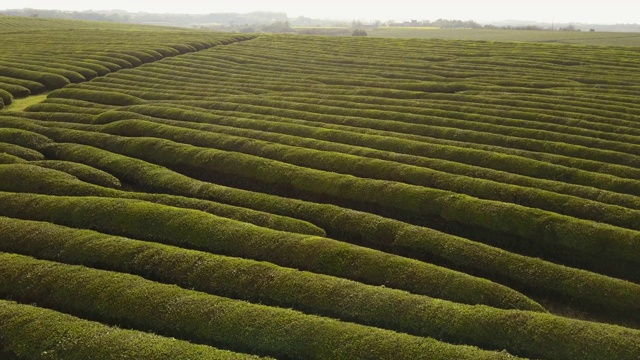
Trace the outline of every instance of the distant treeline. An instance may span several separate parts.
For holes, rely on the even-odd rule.
[[[443,29],[459,29],[463,28],[468,29],[493,29],[516,30],[548,30],[571,31],[580,31],[575,25],[571,24],[553,27],[553,25],[549,26],[526,24],[503,25],[487,24],[483,25],[471,20],[464,21],[460,20],[438,19],[434,21],[424,20],[421,21],[413,20],[409,22],[395,23],[392,22],[381,25],[411,27],[435,27]]]
[[[267,25],[280,22],[281,23],[287,22],[288,18],[285,13],[272,12],[254,12],[245,14],[231,13],[189,14],[166,14],[140,13],[132,13],[120,10],[100,11],[81,11],[83,12],[52,10],[30,9],[5,10],[0,12],[0,14],[16,16],[71,19],[143,24],[152,24],[187,27],[239,27],[251,25]]]
[[[501,22],[489,24],[482,24],[472,20],[438,19],[433,21],[429,20],[416,20],[397,22],[393,20],[364,22],[357,20],[351,22],[311,18],[302,16],[293,18],[289,18],[286,13],[262,11],[243,14],[239,13],[181,14],[160,14],[140,12],[133,13],[122,10],[94,11],[67,11],[24,8],[0,11],[0,15],[100,21],[199,28],[250,33],[287,33],[291,32],[333,35],[350,35],[351,31],[337,28],[366,29],[372,29],[385,26],[402,27],[434,27],[444,29],[483,29],[528,30],[548,30],[571,31],[590,30],[595,31],[640,32],[640,24],[627,24],[605,25],[575,23],[557,24],[525,22]],[[291,27],[304,27],[303,31]]]

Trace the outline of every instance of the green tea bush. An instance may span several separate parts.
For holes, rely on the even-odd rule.
[[[559,265],[536,258],[528,257],[505,251],[473,241],[379,216],[325,204],[318,204],[241,190],[198,181],[165,168],[89,146],[71,144],[47,147],[46,156],[83,163],[99,168],[148,191],[182,195],[235,205],[306,220],[323,228],[330,237],[375,247],[440,264],[500,282],[528,294],[551,299],[556,302],[594,314],[605,314],[614,321],[625,321],[632,313],[640,313],[637,302],[627,295],[635,291],[629,288],[630,283],[594,273]],[[20,118],[0,117],[0,124],[41,132],[64,142],[86,140],[87,133],[68,130],[45,128]],[[59,184],[52,188],[61,188]],[[608,293],[604,298],[601,293]]]
[[[489,281],[437,266],[326,238],[277,231],[211,215],[203,212],[160,205],[144,201],[93,197],[64,197],[15,193],[0,193],[0,199],[5,205],[0,211],[0,215],[40,221],[47,221],[67,226],[95,229],[113,234],[191,248],[220,254],[272,262],[276,264],[361,281],[369,284],[384,285],[434,297],[472,304],[481,303],[501,308],[542,309],[539,305],[516,291]]]
[[[281,110],[292,110],[302,114],[300,119],[316,119],[321,117],[326,121],[333,117],[333,122],[341,122],[361,127],[454,140],[462,138],[469,142],[556,154],[592,160],[631,166],[640,164],[636,156],[609,150],[607,147],[622,148],[633,153],[640,153],[640,147],[629,144],[617,144],[597,139],[567,135],[561,136],[554,133],[511,127],[501,127],[494,124],[486,124],[470,121],[463,121],[433,116],[428,117],[394,112],[376,110],[348,109],[303,103],[293,103],[264,98],[252,98],[250,104],[268,107]],[[549,139],[526,138],[522,133],[526,133],[533,137],[544,135]],[[593,148],[591,143],[599,144],[606,149]]]
[[[80,82],[92,79],[98,76],[97,72],[85,66],[78,66],[71,63],[67,61],[60,61],[57,59],[51,59],[46,61],[42,60],[38,60],[30,59],[26,60],[18,57],[7,57],[6,60],[13,61],[17,63],[23,63],[31,65],[39,66],[47,68],[55,68],[55,69],[67,71],[81,75],[84,79],[80,78],[76,75],[71,75],[71,79],[76,79]],[[63,73],[59,73],[65,77],[67,76]]]
[[[513,359],[514,357],[504,352],[491,352],[468,346],[453,345],[426,338],[304,314],[291,310],[253,304],[152,282],[136,276],[44,261],[13,254],[0,254],[0,269],[4,275],[0,279],[0,296],[24,302],[35,302],[55,310],[127,327],[237,351],[291,359],[320,359],[337,358],[360,359]]]
[[[256,120],[233,116],[215,116],[199,111],[189,111],[187,106],[181,109],[176,105],[164,113],[159,110],[155,114],[164,118],[153,117],[123,110],[102,112],[96,119],[96,123],[108,123],[120,120],[140,119],[197,130],[240,136],[310,149],[333,151],[340,153],[364,156],[368,158],[388,160],[435,170],[508,184],[524,186],[583,198],[609,204],[640,210],[640,199],[634,196],[557,181],[535,178],[453,161],[399,153],[394,151],[384,151],[363,146],[369,137],[369,147],[378,143],[376,136],[360,136],[362,142],[356,140],[357,134],[347,134],[340,136],[338,130],[319,129],[315,127],[273,122],[268,118]],[[156,105],[131,106],[126,110],[135,110],[139,107],[155,107]],[[386,144],[388,149],[392,140],[386,137],[381,144]],[[355,145],[348,145],[348,139],[354,140]]]
[[[426,228],[412,225],[372,214],[355,211],[326,204],[317,204],[235,189],[198,181],[137,159],[127,158],[95,148],[79,145],[48,147],[51,156],[79,162],[86,162],[154,192],[164,192],[219,201],[307,220],[325,229],[330,237],[367,244],[429,261],[435,260],[450,267],[498,281],[524,292],[552,298],[556,301],[595,313],[604,313],[626,319],[630,313],[640,313],[637,302],[627,295],[634,291],[629,288],[630,283],[594,273],[562,266],[535,258],[523,256]],[[608,293],[608,297],[599,296],[604,292]]]
[[[24,109],[24,111],[31,112],[47,112],[58,113],[63,112],[67,113],[84,114],[91,114],[98,115],[105,111],[103,109],[87,107],[82,107],[64,104],[42,102],[35,104],[31,105]]]
[[[23,70],[41,72],[48,74],[55,74],[63,77],[67,79],[72,83],[78,83],[83,82],[87,80],[84,76],[79,73],[75,71],[68,70],[59,68],[54,66],[44,65],[31,65],[27,63],[21,62],[17,63],[7,62],[0,60],[0,66],[8,66],[13,67],[19,70]]]
[[[352,202],[353,206],[382,214],[389,214],[401,219],[412,218],[419,223],[435,216],[449,222],[475,227],[479,230],[501,233],[507,236],[514,236],[544,249],[544,253],[569,263],[578,262],[581,266],[628,279],[639,279],[640,275],[635,265],[640,259],[637,244],[638,232],[608,225],[569,217],[550,212],[518,205],[479,199],[446,191],[386,181],[359,178],[300,167],[240,153],[201,148],[160,139],[144,138],[101,138],[100,146],[111,151],[133,156],[171,168],[189,168],[193,171],[197,170],[200,176],[214,171],[234,178],[247,180],[276,192],[307,196],[320,196],[338,199],[342,202]],[[89,139],[76,139],[72,141],[89,141]],[[576,257],[576,251],[586,256]],[[288,175],[274,177],[274,173]]]
[[[571,196],[562,195],[552,192],[512,185],[508,186],[494,182],[406,165],[395,162],[348,155],[341,153],[315,150],[304,147],[282,145],[260,140],[247,141],[247,138],[213,132],[205,132],[160,124],[139,120],[124,120],[107,125],[102,131],[112,134],[133,137],[149,136],[167,139],[193,145],[243,153],[259,156],[309,168],[354,175],[358,177],[397,181],[415,185],[446,190],[469,195],[484,199],[516,203],[520,205],[537,208],[584,219],[602,222],[631,229],[640,230],[640,212],[618,206],[608,205]]]
[[[197,49],[191,45],[185,44],[173,44],[175,45],[170,45],[170,47],[175,49],[182,54],[184,54],[197,51]]]
[[[151,54],[142,51],[134,50],[120,50],[120,53],[129,55],[134,57],[138,59],[142,64],[147,63],[153,62],[159,59],[154,56]]]
[[[41,120],[49,122],[66,123],[91,124],[94,120],[96,116],[91,114],[85,113],[54,112],[32,112],[26,111],[20,114],[23,118],[28,119],[32,119]]]
[[[58,89],[70,84],[69,79],[60,75],[49,73],[36,71],[21,69],[4,66],[0,66],[0,75],[8,77],[33,81],[40,83],[50,90]]]
[[[127,54],[120,50],[108,50],[103,53],[112,59],[114,59],[112,58],[123,60],[127,63],[131,64],[132,67],[136,67],[142,65],[142,61],[138,58],[134,56]]]
[[[17,98],[27,97],[27,96],[31,95],[31,93],[29,89],[25,87],[18,85],[7,83],[2,82],[2,80],[0,80],[0,90],[2,90],[8,92],[12,97]],[[0,95],[3,99],[7,97],[6,93],[4,96]]]
[[[0,76],[0,82],[6,84],[10,84],[20,86],[28,89],[32,95],[38,94],[45,91],[45,87],[42,83],[34,81],[27,80],[16,78],[4,76]]]
[[[112,188],[120,188],[122,184],[119,179],[108,173],[98,169],[82,164],[74,162],[55,160],[44,160],[40,161],[31,161],[30,164],[36,165],[42,167],[58,170],[72,175],[82,181],[101,186]]]
[[[17,156],[9,154],[4,152],[0,152],[0,164],[10,164],[23,163],[27,161]]]
[[[0,187],[3,191],[35,193],[54,195],[73,196],[96,196],[143,200],[175,207],[204,211],[210,214],[223,217],[277,230],[309,235],[326,236],[325,232],[320,228],[305,221],[241,207],[223,204],[205,200],[172,195],[127,191],[120,191],[95,185],[79,180],[79,178],[92,183],[107,182],[113,187],[120,184],[102,176],[99,178],[93,173],[102,171],[79,163],[55,160],[47,160],[40,162],[33,162],[19,166],[0,166],[0,179],[8,180],[0,183]],[[126,163],[120,158],[112,156],[112,162],[121,164]],[[16,163],[18,159],[12,158],[6,161],[11,164]],[[51,170],[60,169],[61,171]]]
[[[66,64],[75,66],[81,68],[87,69],[93,71],[97,75],[93,76],[89,75],[89,73],[83,73],[84,77],[91,76],[92,79],[98,76],[105,76],[113,71],[108,67],[89,60],[78,60],[72,57],[66,58],[63,57],[59,59]]]
[[[39,152],[35,150],[21,146],[9,143],[0,142],[0,153],[5,153],[11,155],[16,156],[22,159],[31,161],[38,160],[43,160],[44,156]]]
[[[60,98],[51,98],[47,99],[40,103],[51,104],[60,104],[73,106],[77,109],[81,108],[102,109],[104,113],[104,111],[118,108],[118,106],[110,105],[100,104],[93,102],[81,100],[74,99]]]
[[[18,129],[12,128],[0,128],[0,142],[8,143],[17,145],[38,151],[44,148],[53,142],[48,138],[40,134],[25,130]]]
[[[623,354],[632,355],[640,332],[608,325],[584,322],[538,313],[495,309],[482,306],[468,306],[411,294],[393,289],[365,285],[342,279],[304,272],[239,258],[231,258],[112,236],[89,231],[66,228],[48,223],[0,218],[0,251],[19,253],[43,259],[134,274],[153,280],[222,296],[285,308],[291,308],[310,313],[421,336],[427,336],[454,343],[464,343],[498,350],[505,349],[513,354],[535,358],[576,359],[586,353],[593,358]],[[502,329],[500,334],[487,330],[495,327]],[[64,248],[65,252],[51,251],[51,248]]]
[[[13,96],[9,91],[5,90],[0,87],[0,101],[2,101],[2,104],[5,106],[11,105],[13,102]]]
[[[86,320],[51,310],[34,306],[21,304],[0,299],[0,349],[16,355],[16,359],[61,358],[72,360],[84,360],[89,359],[112,360],[127,358],[161,359],[217,359],[224,360],[259,359],[259,357],[220,350],[208,346],[194,344],[172,338],[168,338],[137,331],[121,329]]]
[[[164,57],[170,57],[178,55],[180,55],[179,51],[172,47],[167,46],[165,47],[157,47],[153,49]]]
[[[133,65],[127,61],[122,59],[110,56],[106,54],[102,53],[103,54],[91,54],[84,56],[85,60],[95,62],[110,69],[113,72],[123,69],[133,68]]]
[[[59,97],[76,99],[100,103],[100,104],[124,106],[129,105],[140,104],[144,102],[143,100],[137,97],[117,92],[108,91],[90,90],[79,88],[67,88],[54,91],[49,94],[48,97],[53,98]]]

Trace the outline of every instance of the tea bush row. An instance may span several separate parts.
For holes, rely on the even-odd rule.
[[[198,199],[171,195],[129,191],[121,191],[111,188],[120,187],[120,181],[109,174],[81,163],[57,160],[46,160],[19,164],[21,166],[0,166],[0,178],[6,181],[0,185],[1,191],[34,193],[55,195],[74,196],[95,196],[144,200],[164,205],[203,211],[210,214],[253,224],[272,229],[310,235],[326,236],[325,231],[307,222],[296,219],[255,210]],[[114,159],[113,163],[126,164],[126,160],[120,159]]]
[[[325,204],[316,204],[235,189],[198,181],[134,158],[126,158],[125,162],[115,160],[125,158],[119,155],[83,145],[66,145],[53,148],[45,154],[50,157],[85,163],[107,171],[126,181],[152,191],[176,194],[233,204],[307,220],[323,228],[332,237],[348,241],[363,242],[372,246],[443,264],[449,267],[492,279],[529,294],[553,298],[555,301],[598,314],[605,313],[623,319],[628,318],[628,314],[637,312],[637,303],[629,300],[629,283],[597,274],[558,265],[538,259],[523,256],[429,229],[415,226],[371,214],[354,211]],[[46,132],[53,129],[40,128],[20,120],[10,125]],[[598,295],[606,292],[610,296],[604,297]]]
[[[640,213],[626,208],[559,194],[553,192],[512,185],[507,186],[494,182],[441,172],[385,160],[380,160],[328,151],[320,151],[297,146],[281,145],[259,140],[252,140],[242,137],[198,130],[193,130],[139,120],[124,120],[105,126],[102,131],[111,134],[130,137],[155,137],[197,146],[237,152],[258,156],[304,167],[366,178],[395,181],[469,195],[483,199],[496,200],[555,212],[573,217],[601,222],[632,229],[640,230]]]
[[[505,349],[512,354],[535,358],[574,359],[588,354],[595,359],[608,356],[627,357],[637,350],[640,331],[632,331],[612,326],[567,319],[546,314],[520,311],[500,310],[482,306],[467,306],[415,295],[383,287],[375,287],[344,280],[237,258],[231,258],[96,233],[91,231],[71,229],[47,223],[19,220],[0,217],[0,250],[70,264],[76,264],[143,276],[148,279],[227,297],[286,308],[292,308],[305,312],[416,335],[432,337],[443,341],[468,344],[496,350]],[[65,252],[51,252],[51,247],[65,249]],[[487,329],[500,328],[499,334]]]
[[[0,279],[0,296],[26,302],[36,302],[52,309],[124,327],[128,327],[214,346],[234,351],[295,359],[316,359],[339,358],[361,359],[370,358],[420,359],[505,359],[514,357],[506,353],[485,351],[473,347],[447,344],[428,338],[417,337],[385,330],[308,315],[291,310],[252,304],[149,281],[135,276],[34,259],[14,254],[0,254],[0,269],[4,275]]]
[[[494,181],[504,184],[517,185],[560,193],[614,205],[618,205],[634,209],[640,209],[640,201],[637,197],[573,184],[529,177],[451,161],[379,150],[358,145],[366,145],[366,136],[344,136],[345,143],[349,140],[356,145],[343,144],[338,130],[322,130],[314,127],[283,123],[269,122],[267,117],[262,121],[232,116],[213,116],[202,111],[195,111],[175,106],[171,107],[145,104],[143,113],[153,113],[161,118],[130,112],[138,108],[129,108],[125,111],[114,111],[101,114],[95,121],[102,123],[110,123],[123,120],[139,119],[191,129],[239,136],[310,149],[322,150],[361,156],[374,159],[388,160],[449,173]],[[381,145],[390,145],[392,140],[386,139]],[[375,135],[371,135],[371,140],[377,139]],[[374,145],[370,140],[368,145]]]
[[[21,304],[0,299],[0,347],[5,352],[0,352],[0,356],[14,354],[17,359],[54,358],[62,358],[70,360],[140,358],[155,360],[171,358],[224,360],[259,359],[257,356],[247,355],[216,349],[211,347],[137,331],[121,329],[86,320],[44,308]]]
[[[233,115],[262,120],[266,117],[281,122],[315,126],[324,129],[349,131],[350,138],[359,134],[380,135],[391,141],[396,139],[416,141],[423,145],[419,145],[414,142],[414,146],[429,146],[428,154],[435,157],[489,167],[500,170],[536,177],[569,182],[612,190],[608,187],[617,180],[607,175],[640,179],[640,171],[633,167],[551,154],[520,150],[516,149],[458,141],[394,132],[393,129],[383,130],[361,126],[357,120],[339,118],[335,121],[328,123],[331,118],[318,115],[310,119],[313,114],[297,111],[243,104],[233,104],[229,102],[208,100],[204,101],[180,101],[179,105],[190,105],[213,114]],[[426,153],[407,150],[394,150],[411,154],[420,155]],[[470,157],[469,152],[476,154],[480,150],[483,156]],[[233,97],[233,101],[238,103],[239,97]],[[525,165],[522,161],[536,161]],[[600,174],[590,174],[583,171],[596,172]],[[603,181],[603,177],[608,177],[607,181]],[[614,190],[621,193],[626,191]],[[630,182],[629,187],[634,187]]]
[[[325,238],[275,231],[193,210],[175,208],[138,200],[86,197],[59,197],[31,194],[3,193],[1,197],[8,208],[0,210],[2,215],[57,223],[63,225],[84,228],[91,228],[118,235],[155,241],[228,255],[272,262],[281,265],[348,278],[372,284],[385,285],[418,293],[472,304],[478,301],[500,307],[539,308],[537,304],[524,296],[508,288],[488,281],[451,270],[394,255]]]

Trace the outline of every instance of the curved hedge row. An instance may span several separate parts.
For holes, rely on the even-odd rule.
[[[535,258],[527,257],[422,227],[418,227],[391,219],[325,204],[317,204],[235,189],[195,180],[162,167],[88,146],[67,144],[48,148],[46,156],[84,163],[109,172],[130,183],[135,184],[149,191],[183,195],[236,205],[307,220],[325,229],[329,236],[352,242],[361,243],[443,265],[500,282],[520,291],[544,299],[551,298],[555,302],[574,308],[585,310],[592,314],[603,314],[611,321],[625,322],[631,314],[640,314],[639,302],[628,295],[636,293],[633,284],[594,273],[558,265]],[[52,136],[58,134],[58,130],[47,129],[26,121],[13,121],[0,117],[3,124],[46,133]]]
[[[309,223],[296,219],[240,207],[217,203],[209,201],[179,196],[116,190],[93,185],[82,181],[66,172],[57,171],[34,166],[39,164],[31,162],[25,164],[0,166],[0,179],[11,180],[4,182],[0,182],[0,190],[12,192],[27,192],[53,195],[74,196],[96,196],[143,200],[169,206],[203,211],[214,215],[223,217],[277,230],[309,235],[327,236],[323,230]],[[96,171],[101,171],[79,163],[62,161],[47,160],[43,163],[55,163],[51,168],[59,167],[60,163],[68,172],[68,164],[73,164],[77,167],[87,167]],[[74,168],[73,172],[78,172]]]
[[[10,84],[20,86],[28,89],[32,95],[38,94],[45,91],[45,86],[39,82],[33,81],[4,76],[0,76],[0,82],[6,84]]]
[[[29,112],[38,112],[67,113],[86,114],[99,115],[104,112],[104,109],[99,108],[87,107],[83,107],[64,104],[55,103],[47,102],[42,102],[35,104],[31,105],[24,109],[24,111]]]
[[[13,128],[0,128],[0,142],[18,145],[26,148],[38,151],[44,148],[48,145],[52,143],[52,140],[47,137],[37,133],[26,130],[24,130]]]
[[[372,147],[377,149],[421,156],[425,154],[432,158],[437,158],[475,165],[539,178],[555,180],[602,188],[624,193],[616,177],[640,179],[640,170],[631,167],[563,156],[533,152],[509,148],[442,139],[431,137],[397,133],[392,130],[381,130],[355,126],[344,122],[328,123],[326,118],[316,114],[313,119],[305,119],[313,114],[297,111],[209,100],[205,101],[172,101],[172,109],[165,106],[161,112],[156,111],[144,112],[147,106],[132,107],[131,110],[147,115],[163,117],[167,114],[174,117],[181,112],[175,108],[185,105],[191,105],[201,112],[206,111],[210,113],[209,118],[213,115],[230,115],[262,121],[285,123],[289,126],[300,125],[317,127],[313,137],[342,143]],[[95,119],[97,121],[110,121],[109,112]],[[197,118],[207,117],[199,113]],[[190,121],[190,117],[182,119]],[[234,97],[235,102],[240,97]],[[610,183],[615,184],[612,189]]]
[[[416,135],[454,141],[463,138],[465,142],[512,148],[559,155],[627,166],[640,166],[640,159],[637,154],[639,150],[637,146],[629,145],[637,155],[609,150],[589,147],[587,138],[582,137],[580,144],[574,144],[557,141],[522,138],[510,133],[504,134],[497,134],[467,129],[461,129],[443,126],[443,124],[431,125],[404,122],[396,120],[393,115],[377,110],[372,112],[375,117],[366,117],[366,112],[359,109],[352,110],[318,105],[296,103],[261,97],[230,99],[230,103],[237,103],[270,109],[276,109],[282,114],[289,113],[299,119],[347,124],[353,126],[386,131],[390,131],[412,135]],[[401,113],[396,113],[396,117],[405,115]],[[422,120],[425,116],[414,116]]]
[[[60,61],[51,59],[45,60],[29,58],[25,59],[21,57],[13,57],[9,56],[7,57],[3,57],[3,63],[17,63],[21,65],[37,66],[44,68],[55,68],[55,69],[67,72],[74,73],[73,81],[71,77],[67,77],[73,82],[80,82],[90,80],[98,76],[97,72],[84,66],[77,66],[65,61]],[[65,76],[62,72],[61,75]]]
[[[396,181],[414,185],[445,190],[489,200],[495,200],[554,212],[582,219],[597,221],[640,231],[640,212],[622,207],[537,189],[513,185],[507,185],[471,177],[451,174],[385,160],[380,160],[329,151],[321,151],[302,147],[277,144],[270,142],[214,132],[207,132],[140,120],[125,120],[112,123],[99,130],[111,134],[130,137],[155,137],[197,146],[237,152],[258,156],[304,167],[367,178]]]
[[[69,98],[94,102],[102,104],[122,106],[140,104],[144,102],[142,99],[129,95],[116,92],[103,91],[82,89],[78,88],[71,88],[67,87],[67,88],[57,90],[50,93],[47,97],[54,98]]]
[[[39,152],[35,150],[18,145],[4,142],[0,142],[0,153],[4,153],[6,154],[15,156],[28,161],[43,160],[44,156]]]
[[[174,336],[231,350],[291,359],[325,359],[334,358],[367,359],[514,359],[505,352],[490,352],[467,346],[452,345],[431,339],[412,336],[370,327],[302,314],[295,311],[252,304],[156,283],[134,276],[33,259],[18,255],[0,254],[0,269],[4,275],[0,279],[0,296],[27,302],[35,302],[54,309],[132,328],[148,330],[167,336]]]
[[[89,124],[93,122],[96,116],[89,114],[72,113],[42,112],[22,112],[20,115],[25,118],[30,119],[34,119],[41,120],[49,122],[68,123],[72,123]],[[65,126],[68,124],[62,124]]]
[[[259,357],[215,349],[208,346],[192,344],[187,342],[141,332],[110,327],[47,309],[0,300],[0,357],[15,355],[17,359],[56,358],[69,360],[142,358],[152,360],[177,359],[193,360],[200,359],[222,360],[243,359],[259,359]]]
[[[383,287],[374,287],[336,278],[277,267],[270,264],[235,258],[230,258],[156,244],[109,236],[94,232],[67,228],[47,223],[19,220],[0,217],[0,250],[71,264],[75,264],[140,275],[149,279],[209,293],[274,306],[297,309],[302,311],[421,336],[427,336],[453,343],[462,343],[498,350],[505,349],[513,354],[526,357],[564,359],[588,358],[599,359],[609,356],[625,357],[624,353],[631,354],[639,348],[640,331],[623,330],[614,326],[585,322],[536,313],[493,309],[486,307],[462,305],[411,294]],[[490,328],[501,328],[501,334],[486,330]],[[66,249],[62,253],[50,249]]]
[[[17,156],[8,154],[3,152],[0,152],[0,164],[10,164],[23,163],[27,161]]]
[[[60,75],[51,73],[34,71],[32,70],[20,69],[4,66],[0,66],[0,75],[7,77],[33,81],[40,83],[50,90],[59,89],[71,83],[68,79]]]
[[[54,160],[44,160],[40,161],[31,161],[30,164],[36,165],[42,167],[61,171],[72,175],[82,181],[101,186],[112,188],[120,188],[122,185],[119,179],[108,173],[103,171],[80,163],[74,162]]]
[[[491,232],[501,233],[508,237],[515,237],[526,241],[516,245],[524,249],[529,248],[545,249],[544,253],[566,262],[628,279],[640,280],[640,233],[634,231],[594,222],[582,220],[542,210],[494,201],[484,200],[450,192],[387,181],[367,179],[310,169],[239,153],[195,147],[166,140],[150,138],[127,138],[83,132],[77,134],[67,131],[60,134],[59,140],[80,143],[97,143],[101,148],[153,162],[169,168],[189,169],[201,176],[214,172],[250,181],[252,185],[259,185],[272,191],[279,188],[278,192],[306,196],[320,196],[327,201],[342,203],[398,218],[421,222],[439,219],[476,228],[477,235],[490,234],[485,239],[492,240]]]
[[[396,100],[378,101],[366,98],[338,96],[318,98],[318,94],[305,95],[288,94],[285,99],[296,104],[313,104],[321,108],[328,107],[327,111],[340,114],[355,114],[375,118],[390,118],[415,123],[427,123],[432,122],[439,124],[498,133],[512,134],[544,140],[565,142],[634,154],[638,154],[638,147],[632,144],[640,143],[639,134],[628,134],[634,129],[621,127],[616,130],[613,126],[601,126],[605,129],[584,129],[578,119],[565,119],[559,116],[548,116],[538,113],[531,113],[515,110],[511,107],[462,102],[471,96],[460,95],[450,100],[432,100],[424,102]],[[419,115],[428,116],[428,121],[418,118]],[[449,119],[463,120],[465,123],[449,121]],[[556,124],[556,121],[568,124]],[[438,116],[437,121],[431,118]]]
[[[30,90],[25,87],[18,85],[8,83],[4,83],[0,78],[0,90],[7,92],[14,98],[20,98],[29,96],[31,94]],[[3,100],[8,97],[6,94],[1,96]],[[8,105],[10,103],[5,103]]]
[[[12,104],[14,100],[13,97],[13,96],[10,92],[0,88],[0,101],[3,106],[7,106]]]
[[[340,136],[335,131],[307,126],[299,126],[291,124],[278,124],[267,119],[261,120],[254,120],[232,116],[214,116],[201,111],[192,111],[175,106],[170,107],[154,105],[141,105],[140,108],[157,108],[155,117],[132,112],[137,106],[129,107],[125,110],[105,111],[96,118],[96,122],[110,124],[118,121],[136,119],[192,129],[244,137],[303,148],[330,151],[376,159],[387,160],[409,165],[413,165],[457,175],[469,176],[501,183],[540,189],[614,205],[640,210],[640,201],[639,197],[553,180],[549,180],[525,176],[503,171],[441,159],[398,153],[396,149],[386,151],[365,147],[366,139],[370,140],[368,146],[378,140],[375,135],[361,137],[361,142],[355,141],[358,135],[344,136],[345,139],[351,139],[354,145],[344,144],[329,140]],[[394,141],[386,137],[381,144],[389,145]]]
[[[503,308],[542,309],[539,305],[516,291],[490,281],[429,264],[325,238],[277,231],[211,215],[199,211],[170,207],[137,200],[85,197],[65,197],[2,192],[0,198],[6,206],[0,210],[0,214],[18,218],[45,221],[73,227],[96,229],[103,232],[202,250],[220,254],[273,262],[277,264],[351,279],[371,284],[384,285],[435,297],[473,304],[481,303]]]

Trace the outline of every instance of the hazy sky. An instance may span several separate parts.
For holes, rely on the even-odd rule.
[[[435,20],[439,18],[485,21],[492,20],[532,20],[544,22],[581,22],[606,24],[625,23],[640,23],[640,15],[635,0],[518,0],[413,0],[313,0],[227,0],[223,1],[189,0],[168,1],[126,0],[93,1],[43,0],[27,0],[16,2],[6,2],[0,7],[50,9],[79,10],[98,10],[121,9],[134,12],[138,11],[172,13],[248,12],[262,10],[284,12],[291,17],[304,16],[316,18],[378,20]]]

